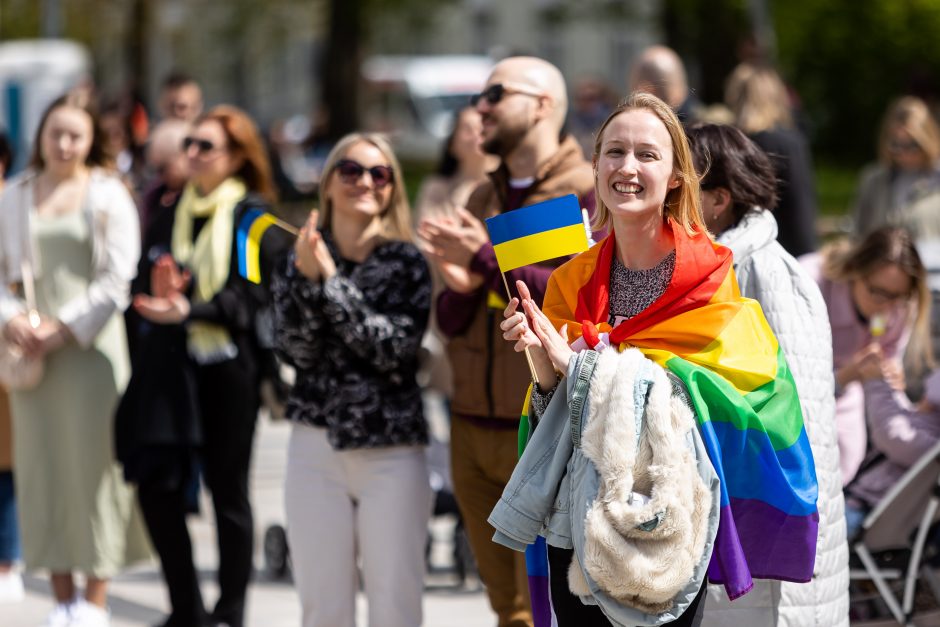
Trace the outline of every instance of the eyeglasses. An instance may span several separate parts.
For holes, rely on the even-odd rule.
[[[485,100],[489,105],[496,105],[505,95],[518,94],[536,97],[542,97],[544,93],[529,89],[523,88],[509,87],[499,82],[488,87],[478,94],[471,96],[470,100],[471,106],[476,106],[481,100]]]
[[[376,189],[381,189],[393,182],[393,171],[391,167],[382,165],[373,166],[368,168],[353,160],[344,159],[337,162],[336,169],[341,180],[347,184],[354,184],[362,177],[365,172],[368,172]]]
[[[191,147],[195,145],[199,153],[204,154],[213,151],[216,147],[211,141],[192,137],[186,137],[183,141],[183,150],[188,151]]]
[[[863,280],[863,282],[872,299],[878,302],[885,303],[895,302],[909,297],[911,292],[903,292],[901,293],[892,291],[873,285],[868,280]]]

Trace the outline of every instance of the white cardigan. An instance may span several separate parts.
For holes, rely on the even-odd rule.
[[[755,579],[755,588],[742,598],[730,603],[721,586],[710,585],[702,625],[716,627],[762,627],[775,625],[798,627],[848,627],[848,554],[835,419],[831,332],[825,303],[816,284],[796,260],[776,242],[777,226],[773,215],[766,211],[751,211],[744,216],[739,224],[718,236],[718,241],[731,249],[742,295],[758,301],[783,350],[797,386],[805,425],[813,453],[819,489],[818,506],[820,521],[813,581],[803,584]]]
[[[118,178],[96,168],[91,171],[86,197],[81,209],[87,221],[92,237],[93,278],[86,293],[62,305],[57,318],[67,326],[79,345],[86,348],[91,346],[95,338],[113,314],[128,307],[130,282],[136,275],[140,251],[140,234],[137,210],[127,189]],[[37,278],[42,275],[41,262],[35,252],[35,243],[30,228],[30,213],[34,204],[33,193],[36,170],[28,170],[9,182],[0,196],[0,329],[15,315],[25,310],[25,304],[10,291],[9,286],[22,281],[21,265],[24,255],[30,260]]]

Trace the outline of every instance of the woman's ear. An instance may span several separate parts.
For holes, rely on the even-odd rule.
[[[668,184],[668,189],[676,189],[681,185],[681,181],[679,177],[674,173],[673,173]]]
[[[718,187],[713,189],[714,208],[720,212],[728,210],[732,203],[731,192],[726,188],[722,187]]]

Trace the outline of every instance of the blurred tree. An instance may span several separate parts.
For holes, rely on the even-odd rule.
[[[328,26],[320,68],[321,98],[328,117],[327,137],[335,140],[348,133],[359,129],[358,100],[362,61],[368,48],[371,30],[383,23],[383,16],[403,11],[429,16],[443,4],[455,0],[327,0]],[[401,33],[404,38],[409,33]]]
[[[889,102],[901,94],[912,93],[926,99],[936,109],[940,95],[940,85],[936,68],[940,67],[940,49],[936,39],[940,29],[940,4],[935,0],[793,0],[775,3],[774,11],[782,69],[800,93],[804,107],[817,127],[816,144],[826,154],[856,163],[872,160],[875,155],[875,142],[879,121]]]

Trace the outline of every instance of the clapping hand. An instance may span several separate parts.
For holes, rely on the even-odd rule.
[[[336,274],[336,266],[332,256],[323,239],[322,235],[317,227],[319,211],[313,210],[302,228],[295,243],[295,266],[299,272],[312,281],[327,280]]]
[[[191,308],[190,300],[185,296],[185,292],[191,280],[191,275],[188,270],[181,272],[170,254],[164,254],[155,263],[151,271],[151,289],[152,295],[140,294],[134,297],[133,305],[136,311],[143,317],[152,322],[160,324],[179,324],[188,318]]]

